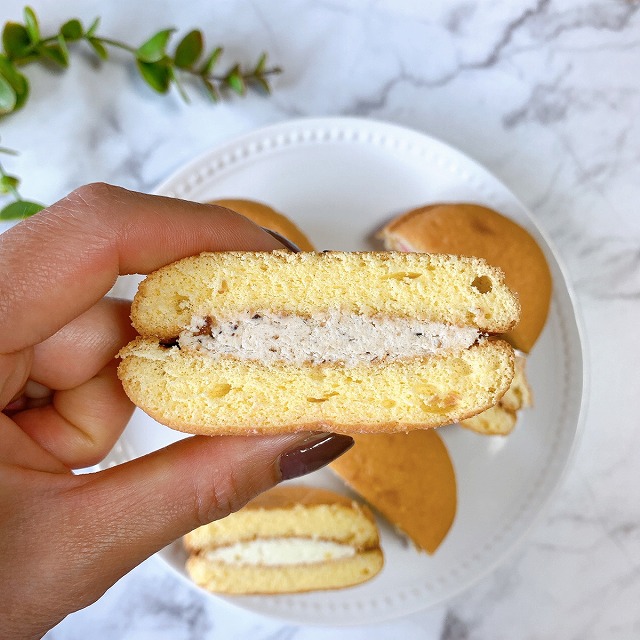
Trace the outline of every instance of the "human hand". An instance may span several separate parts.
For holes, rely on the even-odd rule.
[[[96,464],[111,450],[134,409],[117,380],[115,353],[135,335],[129,320],[130,304],[125,301],[104,297],[120,274],[147,273],[184,256],[215,250],[270,250],[282,247],[278,241],[248,220],[219,207],[145,195],[102,184],[84,186],[51,207],[0,235],[0,319],[3,330],[0,336],[0,484],[0,599],[6,612],[0,620],[0,636],[5,639],[39,637],[68,614],[95,601],[124,574],[147,557],[195,527],[227,515],[279,481],[307,473],[331,461],[352,444],[351,438],[328,434],[293,434],[265,437],[192,437],[123,465],[93,474],[74,475],[70,470]]]

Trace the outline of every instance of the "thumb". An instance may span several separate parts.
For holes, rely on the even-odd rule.
[[[86,559],[87,569],[94,580],[98,577],[94,567],[101,567],[99,590],[95,598],[136,565],[155,552],[196,527],[223,517],[240,508],[253,497],[280,482],[309,473],[327,464],[351,447],[354,441],[348,435],[304,433],[264,437],[258,436],[192,437],[136,460],[89,476],[78,488],[73,511],[76,537],[82,549],[90,549]]]

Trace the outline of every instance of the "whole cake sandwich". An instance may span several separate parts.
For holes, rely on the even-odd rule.
[[[330,468],[344,480],[347,485],[362,497],[402,534],[408,537],[418,550],[433,554],[443,542],[453,523],[457,508],[457,490],[454,466],[444,443],[436,430],[417,430],[409,433],[383,434],[360,434],[355,436],[355,445],[346,453],[330,464]]]
[[[302,592],[350,587],[371,579],[383,568],[383,555],[379,545],[379,533],[373,517],[368,508],[346,497],[331,491],[303,486],[281,485],[257,497],[239,511],[223,519],[196,529],[184,537],[184,545],[190,555],[185,568],[195,583],[212,592],[230,594],[270,594]]]
[[[504,283],[502,271],[477,258],[392,252],[346,253],[341,252],[303,253],[276,251],[207,253],[185,259],[156,271],[142,282],[132,305],[132,321],[140,336],[122,350],[118,373],[127,394],[138,406],[161,423],[185,432],[207,434],[277,433],[304,430],[327,430],[343,432],[391,432],[438,426],[465,419],[496,404],[509,387],[514,373],[514,355],[510,344],[490,336],[512,330],[520,316],[517,298]]]

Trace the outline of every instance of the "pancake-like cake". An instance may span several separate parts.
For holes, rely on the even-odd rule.
[[[152,273],[141,283],[132,305],[133,324],[141,335],[120,352],[119,375],[127,394],[138,406],[161,423],[185,432],[207,434],[277,433],[304,430],[328,430],[342,432],[400,431],[441,425],[464,419],[494,405],[506,391],[513,376],[513,350],[505,341],[489,339],[486,335],[507,331],[517,322],[519,310],[516,298],[504,284],[501,272],[478,259],[395,252],[363,253],[297,253],[280,251],[210,253],[185,259]]]
[[[401,532],[410,538],[417,548],[433,554],[440,545],[450,529],[456,513],[457,493],[454,468],[445,445],[436,430],[417,430],[409,433],[355,435],[355,444],[349,451],[330,464],[330,468]]]
[[[252,200],[244,199],[220,199],[209,202],[212,204],[222,206],[242,215],[248,218],[258,225],[270,230],[275,231],[294,243],[303,251],[314,251],[314,246],[301,229],[289,218],[264,203]]]
[[[395,218],[379,233],[387,249],[433,253],[445,253],[483,258],[504,272],[506,284],[518,295],[521,306],[521,320],[516,326],[502,336],[516,348],[525,353],[529,352],[543,329],[549,311],[552,283],[550,271],[544,253],[530,233],[517,223],[489,208],[474,204],[452,203],[431,205],[418,208]]]
[[[331,491],[301,486],[281,485],[257,497],[236,513],[195,530],[184,537],[184,544],[190,555],[186,565],[188,573],[197,584],[213,592],[231,594],[271,594],[342,588],[359,584],[374,577],[383,566],[383,555],[379,545],[379,536],[375,520],[367,507]]]

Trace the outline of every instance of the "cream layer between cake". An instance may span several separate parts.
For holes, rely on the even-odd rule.
[[[248,312],[236,318],[214,321],[203,316],[193,318],[190,326],[180,333],[177,345],[182,349],[205,352],[213,358],[226,357],[257,361],[266,364],[284,361],[297,365],[308,364],[340,363],[348,367],[370,362],[400,360],[463,350],[477,342],[481,335],[477,328],[468,326],[463,327],[403,317],[368,316],[332,310],[306,317],[295,315],[281,315],[268,312]]]
[[[313,564],[343,559],[353,557],[357,552],[352,545],[314,538],[290,537],[285,538],[261,539],[240,542],[206,551],[205,558],[209,561],[237,565],[268,566],[279,566],[303,564]]]

